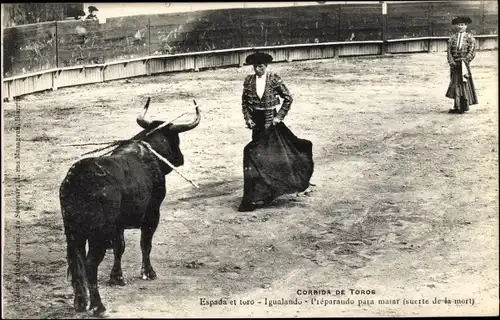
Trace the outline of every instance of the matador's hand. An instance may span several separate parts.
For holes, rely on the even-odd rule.
[[[246,124],[247,128],[252,129],[253,129],[254,126],[255,128],[255,122],[254,124],[253,120],[249,119],[246,121]]]
[[[282,119],[277,118],[279,117],[274,117],[273,120],[273,125],[275,125],[283,121],[280,120]]]

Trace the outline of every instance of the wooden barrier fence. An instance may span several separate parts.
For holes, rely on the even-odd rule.
[[[276,62],[352,56],[444,51],[451,27],[450,22],[452,16],[466,14],[474,19],[469,28],[478,41],[479,50],[497,49],[498,4],[493,1],[417,1],[388,4],[385,8],[378,2],[363,4],[335,4],[320,6],[215,10],[113,18],[102,24],[92,21],[62,21],[41,23],[3,29],[3,93],[10,98],[44,90],[169,72],[242,65],[245,55],[257,49],[272,53]]]
[[[205,52],[184,53],[172,55],[150,56],[100,64],[82,65],[44,70],[39,72],[7,78],[3,80],[3,93],[9,99],[31,93],[47,90],[57,90],[58,88],[95,83],[140,76],[144,76],[179,71],[197,71],[202,69],[232,66],[243,66],[246,55],[257,50],[272,54],[275,62],[288,62],[298,60],[325,59],[351,56],[380,55],[384,52],[394,54],[398,53],[441,52],[446,51],[448,37],[420,37],[422,38],[404,39],[364,41],[337,42],[242,48],[209,51]],[[478,44],[478,50],[490,50],[498,48],[498,35],[493,35],[476,36]]]

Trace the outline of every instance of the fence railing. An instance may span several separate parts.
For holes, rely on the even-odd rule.
[[[157,55],[99,64],[82,65],[50,69],[26,75],[21,75],[4,79],[3,84],[3,95],[10,99],[30,93],[47,90],[56,90],[62,87],[75,86],[140,76],[144,76],[178,71],[197,70],[212,68],[243,65],[247,54],[257,49],[272,54],[275,62],[332,58],[346,56],[377,55],[388,53],[433,52],[446,51],[448,37],[422,37],[410,39],[395,39],[384,42],[380,40],[366,41],[336,42],[242,48],[217,50],[202,52],[183,53],[172,55]],[[476,36],[479,50],[498,49],[498,43],[497,35]]]
[[[361,6],[356,4],[256,9],[236,9],[113,18],[102,24],[91,21],[66,21],[41,23],[4,29],[4,88],[10,97],[48,89],[172,71],[193,70],[220,66],[241,65],[245,54],[257,49],[274,52],[275,62],[371,54],[442,51],[446,49],[446,40],[451,30],[450,22],[453,16],[466,14],[472,17],[473,21],[468,30],[476,34],[480,49],[492,49],[497,47],[497,3],[492,1],[450,1],[428,2],[390,3],[384,15],[380,2]]]

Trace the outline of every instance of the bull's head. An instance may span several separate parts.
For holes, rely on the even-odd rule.
[[[179,147],[180,143],[179,136],[178,134],[193,129],[198,126],[201,119],[199,108],[196,106],[196,118],[192,121],[185,123],[174,123],[156,120],[152,121],[146,120],[145,116],[148,110],[150,103],[150,98],[148,98],[147,102],[142,111],[137,117],[137,122],[144,130],[133,138],[146,141],[151,144],[156,151],[166,158],[175,166],[179,166],[183,165],[184,161],[183,155]],[[171,169],[165,168],[168,173]]]

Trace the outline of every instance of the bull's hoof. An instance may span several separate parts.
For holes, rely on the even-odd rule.
[[[93,316],[102,318],[106,317],[106,308],[101,304],[102,305],[91,307],[91,309],[90,310],[93,315]]]
[[[125,286],[126,284],[126,283],[123,277],[110,277],[110,278],[107,283],[110,286]]]
[[[89,303],[87,298],[86,297],[82,297],[78,298],[75,297],[74,301],[74,305],[75,311],[79,313],[84,312],[88,310],[88,305]]]
[[[78,305],[80,306],[75,306],[75,310],[78,314],[79,313],[87,311],[87,306],[85,305]]]
[[[147,271],[141,271],[141,276],[143,280],[154,280],[158,277],[153,269],[151,269]]]

